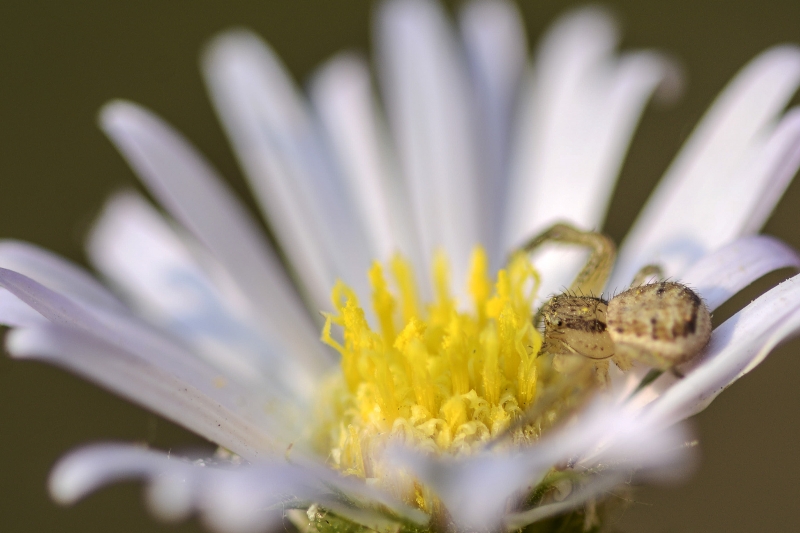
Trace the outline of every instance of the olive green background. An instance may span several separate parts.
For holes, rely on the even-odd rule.
[[[136,2],[84,1],[4,1],[0,7],[0,236],[30,241],[82,262],[82,237],[109,191],[136,184],[134,176],[95,125],[96,110],[114,96],[128,98],[154,109],[193,140],[244,197],[246,188],[204,92],[197,65],[200,48],[214,33],[232,26],[249,26],[264,36],[276,49],[298,80],[305,80],[314,67],[334,53],[349,47],[368,52],[371,3],[298,0],[277,2],[140,0]],[[632,503],[613,520],[620,531],[793,531],[799,527],[796,508],[800,490],[800,454],[796,453],[800,430],[800,342],[787,344],[692,421],[701,443],[702,464],[692,479],[682,486],[643,489],[632,494]],[[61,508],[48,501],[45,476],[55,460],[67,450],[82,443],[100,440],[144,441],[163,449],[210,446],[201,439],[59,369],[0,356],[0,531],[200,531],[196,519],[175,526],[156,523],[145,513],[139,487],[129,483],[102,491],[70,508]],[[682,61],[688,76],[688,92],[676,106],[648,108],[631,149],[605,229],[619,240],[648,193],[711,100],[741,65],[765,48],[780,42],[800,42],[800,1],[650,2],[623,0],[610,3],[624,26],[623,47],[653,47],[669,51]],[[795,183],[764,230],[800,247],[800,186]],[[521,4],[532,44],[549,22],[572,2],[538,1]],[[774,276],[738,300],[739,307],[781,276]]]

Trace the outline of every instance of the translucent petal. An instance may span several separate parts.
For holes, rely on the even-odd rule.
[[[41,324],[47,321],[44,317],[9,291],[2,289],[0,292],[0,324],[11,327],[21,327]]]
[[[120,480],[141,479],[148,483],[148,502],[152,510],[161,517],[178,518],[188,515],[192,510],[197,510],[206,524],[217,532],[246,533],[267,530],[281,522],[283,511],[282,500],[306,496],[314,492],[302,486],[308,477],[301,470],[287,465],[269,464],[238,469],[229,465],[216,466],[203,461],[189,461],[133,446],[107,444],[92,446],[75,451],[59,461],[50,476],[50,490],[54,498],[61,503],[70,504],[104,485]],[[155,499],[156,495],[164,495],[165,499]]]
[[[506,205],[508,166],[511,142],[512,122],[522,79],[527,67],[527,46],[525,32],[518,8],[508,0],[474,0],[464,5],[459,18],[460,28],[477,107],[477,135],[483,150],[479,153],[484,157],[478,162],[481,166],[479,189],[480,201],[487,213],[486,218],[487,229],[484,234],[489,255],[499,268],[500,254],[500,236]]]
[[[365,294],[364,273],[369,266],[371,258],[367,239],[338,175],[320,141],[319,134],[301,98],[280,61],[258,37],[242,30],[221,35],[211,43],[204,58],[206,80],[213,100],[258,201],[273,231],[314,308],[329,308],[329,291],[338,277]]]
[[[271,422],[264,412],[263,405],[246,405],[248,398],[240,396],[234,387],[216,389],[195,375],[193,379],[172,375],[162,367],[132,355],[119,348],[75,329],[53,324],[46,324],[38,327],[15,329],[7,337],[7,347],[12,356],[46,361],[77,373],[185,427],[190,430],[243,456],[252,459],[278,453],[286,447],[282,438],[290,438],[288,426]],[[242,416],[242,412],[249,412],[250,417]],[[265,433],[271,429],[275,430],[273,434]]]
[[[729,83],[694,131],[646,204],[621,248],[617,271],[612,280],[611,287],[623,287],[637,269],[648,262],[658,262],[668,275],[677,275],[700,257],[743,234],[757,229],[750,219],[763,223],[800,162],[800,128],[796,114],[788,115],[776,126],[777,118],[800,83],[800,49],[786,46],[772,49],[755,58]]]
[[[794,249],[772,237],[760,235],[741,238],[704,257],[692,266],[680,280],[698,293],[712,312],[730,298],[748,285],[769,272],[784,268],[800,268],[800,257]],[[627,374],[612,375],[612,382],[619,398],[626,399],[630,396],[650,369],[645,367],[636,366]],[[680,379],[672,373],[664,373],[645,389],[638,392],[633,401],[640,406],[647,405]]]
[[[122,291],[150,321],[184,339],[193,346],[195,353],[229,376],[235,376],[256,386],[267,386],[300,400],[307,399],[313,394],[315,376],[319,376],[329,367],[318,363],[319,351],[308,353],[293,344],[294,337],[285,337],[277,324],[256,319],[248,302],[230,298],[214,284],[200,267],[183,240],[144,200],[133,194],[122,194],[111,199],[90,235],[87,248],[94,265]],[[314,343],[314,338],[309,335],[304,344]]]
[[[511,497],[532,490],[553,466],[573,463],[578,474],[602,464],[605,471],[612,472],[617,469],[628,471],[633,468],[685,471],[679,468],[687,460],[685,444],[687,437],[686,428],[680,424],[662,429],[623,405],[614,405],[598,402],[566,426],[554,430],[532,445],[507,454],[494,449],[482,454],[459,460],[426,456],[405,450],[391,450],[390,457],[407,468],[436,491],[454,519],[463,527],[471,529],[494,528],[502,518]]]
[[[104,107],[99,117],[102,127],[159,201],[206,246],[239,286],[241,294],[250,300],[253,309],[261,313],[294,351],[315,356],[318,363],[327,362],[318,342],[308,342],[316,337],[316,329],[279,261],[267,244],[265,236],[214,170],[179,133],[146,109],[129,102],[114,101]]]
[[[399,178],[385,127],[381,122],[372,89],[368,67],[361,58],[352,54],[341,54],[325,64],[313,77],[310,84],[310,96],[334,156],[342,172],[343,182],[347,185],[349,194],[357,207],[361,222],[366,231],[374,259],[387,262],[395,252],[400,251],[418,267],[422,266],[405,189]]]
[[[300,466],[283,462],[262,462],[238,466],[225,461],[211,460],[190,461],[132,446],[107,444],[92,446],[77,450],[60,460],[51,474],[50,487],[54,498],[61,503],[70,504],[108,483],[133,478],[144,479],[148,485],[148,504],[161,517],[180,518],[197,509],[205,523],[215,531],[230,532],[264,531],[281,519],[285,509],[297,506],[307,507],[311,502],[316,502],[344,517],[369,527],[379,524],[386,527],[391,525],[383,514],[352,505],[352,490],[357,483],[356,492],[368,492],[374,496],[373,502],[386,503],[388,510],[407,509],[416,519],[422,514],[394,501],[360,481],[348,480],[326,468],[314,465]],[[424,527],[428,517],[416,523]]]
[[[474,136],[475,120],[465,64],[441,6],[426,0],[388,1],[378,7],[376,19],[376,66],[390,125],[397,147],[401,168],[408,186],[412,210],[420,238],[425,264],[429,265],[436,249],[443,248],[450,258],[453,271],[453,287],[460,292],[464,292],[471,248],[479,242],[484,242],[482,231],[485,215],[478,197],[477,152],[479,147]]]
[[[794,107],[788,111],[775,129],[765,146],[762,152],[753,164],[753,168],[746,170],[756,174],[767,174],[771,177],[757,193],[758,195],[748,207],[750,211],[740,231],[744,235],[758,233],[766,222],[800,167],[800,108]]]
[[[709,309],[713,311],[734,295],[754,281],[770,272],[784,268],[792,267],[796,269],[800,268],[800,254],[789,246],[774,238],[767,236],[751,236],[739,239],[702,258],[680,277],[681,282],[693,288],[704,300]]]
[[[622,160],[645,104],[659,85],[670,87],[677,76],[677,68],[665,58],[653,52],[634,52],[615,57],[614,50],[618,38],[616,28],[608,15],[597,8],[585,8],[562,17],[546,34],[539,48],[533,77],[526,88],[513,157],[502,250],[505,254],[554,222],[566,221],[587,229],[596,229],[601,227]],[[549,253],[536,261],[544,282],[542,295],[546,295],[568,285],[578,268],[581,254]]]
[[[555,516],[576,508],[601,494],[608,492],[625,481],[629,474],[617,471],[601,473],[592,478],[588,483],[575,489],[562,501],[544,505],[522,512],[511,513],[503,519],[503,524],[507,530],[511,531],[520,529],[529,524]]]
[[[797,332],[800,328],[800,276],[795,276],[774,288],[757,299],[714,330],[709,346],[701,356],[689,364],[686,370],[686,377],[676,383],[652,403],[647,413],[657,424],[669,424],[692,415],[702,410],[724,389],[763,360],[766,355],[776,344]]]
[[[434,490],[458,526],[466,530],[493,530],[500,522],[509,498],[523,486],[533,487],[542,479],[548,468],[547,459],[527,463],[518,455],[508,457],[497,454],[484,454],[463,460],[426,456],[407,450],[390,450],[391,456],[398,466],[409,469],[419,479]]]
[[[0,285],[53,323],[78,330],[117,346],[122,349],[154,361],[158,358],[163,366],[176,376],[184,378],[190,383],[194,381],[192,373],[204,367],[200,362],[192,356],[180,342],[164,333],[149,327],[134,318],[112,314],[78,304],[65,296],[49,289],[27,277],[6,269],[0,269]]]
[[[35,279],[46,286],[73,298],[108,310],[125,314],[129,312],[126,306],[105,287],[87,272],[80,267],[48,251],[28,243],[11,240],[2,240],[0,244],[0,267],[15,271]]]
[[[158,452],[132,446],[108,444],[85,447],[62,458],[53,469],[49,483],[50,493],[57,502],[64,504],[72,504],[102,486],[126,478],[152,475],[172,470],[180,472],[191,466],[179,458],[172,458]]]
[[[0,268],[0,285],[55,325],[65,329],[51,334],[46,324],[32,323],[34,333],[11,332],[30,343],[42,342],[49,352],[40,355],[35,349],[25,351],[26,356],[45,355],[55,358],[79,358],[80,350],[65,352],[58,349],[57,335],[67,335],[70,331],[79,336],[79,342],[99,342],[94,358],[103,358],[99,353],[109,345],[139,361],[147,373],[158,372],[170,379],[171,394],[181,394],[180,382],[219,402],[227,409],[247,417],[266,428],[274,417],[280,417],[281,423],[274,426],[292,432],[303,418],[297,413],[296,401],[288,404],[286,393],[275,387],[265,387],[263,382],[243,381],[239,376],[225,373],[201,360],[184,344],[164,331],[159,331],[131,316],[125,316],[80,304],[39,284],[34,280],[12,271]],[[113,369],[93,377],[104,381],[114,381]],[[183,424],[179,409],[168,416]],[[124,381],[120,381],[120,393],[127,394]],[[198,414],[187,410],[186,419]],[[105,385],[116,391],[114,383]],[[48,334],[37,334],[40,329]]]

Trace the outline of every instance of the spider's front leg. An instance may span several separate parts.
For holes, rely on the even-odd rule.
[[[564,223],[557,223],[542,233],[532,238],[517,250],[527,254],[531,253],[543,245],[549,243],[571,244],[585,247],[590,250],[589,258],[570,286],[568,292],[580,295],[600,295],[609,277],[616,258],[616,247],[613,241],[607,236],[598,232],[581,230]]]
[[[616,256],[616,246],[610,238],[602,233],[582,230],[560,222],[528,241],[519,251],[530,254],[546,243],[572,244],[588,248],[590,253],[587,261],[570,286],[567,293],[553,297],[541,308],[534,319],[537,323],[541,317],[544,327],[544,342],[540,353],[552,355],[555,368],[560,371],[569,373],[573,368],[589,361],[593,364],[598,381],[605,384],[607,380],[609,360],[616,361],[614,343],[607,329],[607,302],[595,296],[601,293],[610,275]],[[620,361],[617,366],[628,366],[625,361]]]

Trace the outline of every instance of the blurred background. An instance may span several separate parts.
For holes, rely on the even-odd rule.
[[[150,107],[187,135],[247,199],[245,185],[208,101],[198,70],[198,53],[205,42],[218,31],[233,26],[248,26],[267,38],[301,84],[322,61],[343,48],[368,52],[371,2],[306,0],[292,2],[139,0],[135,2],[68,0],[27,2],[4,0],[0,6],[0,237],[27,240],[83,263],[82,239],[105,197],[117,188],[138,186],[132,173],[95,125],[96,110],[110,98],[125,97]],[[615,496],[632,501],[614,517],[611,529],[626,532],[788,531],[797,529],[796,502],[800,494],[800,454],[795,452],[800,433],[800,343],[794,341],[777,350],[764,364],[719,397],[712,406],[693,420],[701,444],[702,466],[686,484],[672,487],[648,487]],[[141,490],[133,484],[119,485],[91,496],[71,508],[59,508],[48,499],[46,475],[55,460],[70,448],[91,440],[143,441],[161,449],[211,448],[208,443],[188,432],[60,370],[31,362],[14,362],[0,355],[0,531],[202,531],[196,520],[169,526],[152,521],[141,504]],[[642,2],[638,0],[607,1],[624,26],[623,47],[652,47],[671,52],[684,64],[688,82],[686,94],[675,106],[648,108],[630,150],[605,229],[619,241],[655,183],[715,95],[746,61],[775,43],[800,42],[800,3],[795,0]],[[800,248],[800,183],[791,187],[764,230]],[[539,0],[520,4],[531,44],[535,44],[546,25],[574,2]],[[729,308],[742,305],[782,277],[778,275],[759,283]]]

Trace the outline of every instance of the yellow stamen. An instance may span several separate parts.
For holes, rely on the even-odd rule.
[[[433,264],[434,301],[426,307],[420,306],[417,287],[409,263],[400,257],[393,258],[388,268],[392,279],[387,281],[383,267],[375,262],[369,273],[377,330],[369,324],[354,292],[340,281],[331,291],[335,312],[327,314],[321,340],[341,354],[343,385],[325,387],[322,402],[342,408],[326,408],[328,429],[320,432],[334,466],[346,473],[363,477],[376,476],[380,468],[373,453],[386,447],[392,439],[428,452],[458,455],[469,453],[510,426],[536,397],[538,373],[536,356],[543,340],[531,323],[531,310],[539,277],[526,258],[516,256],[492,283],[486,253],[480,247],[473,253],[467,290],[474,310],[463,312],[451,292],[449,265],[443,252],[436,254]],[[334,325],[341,327],[341,341],[331,333]]]

